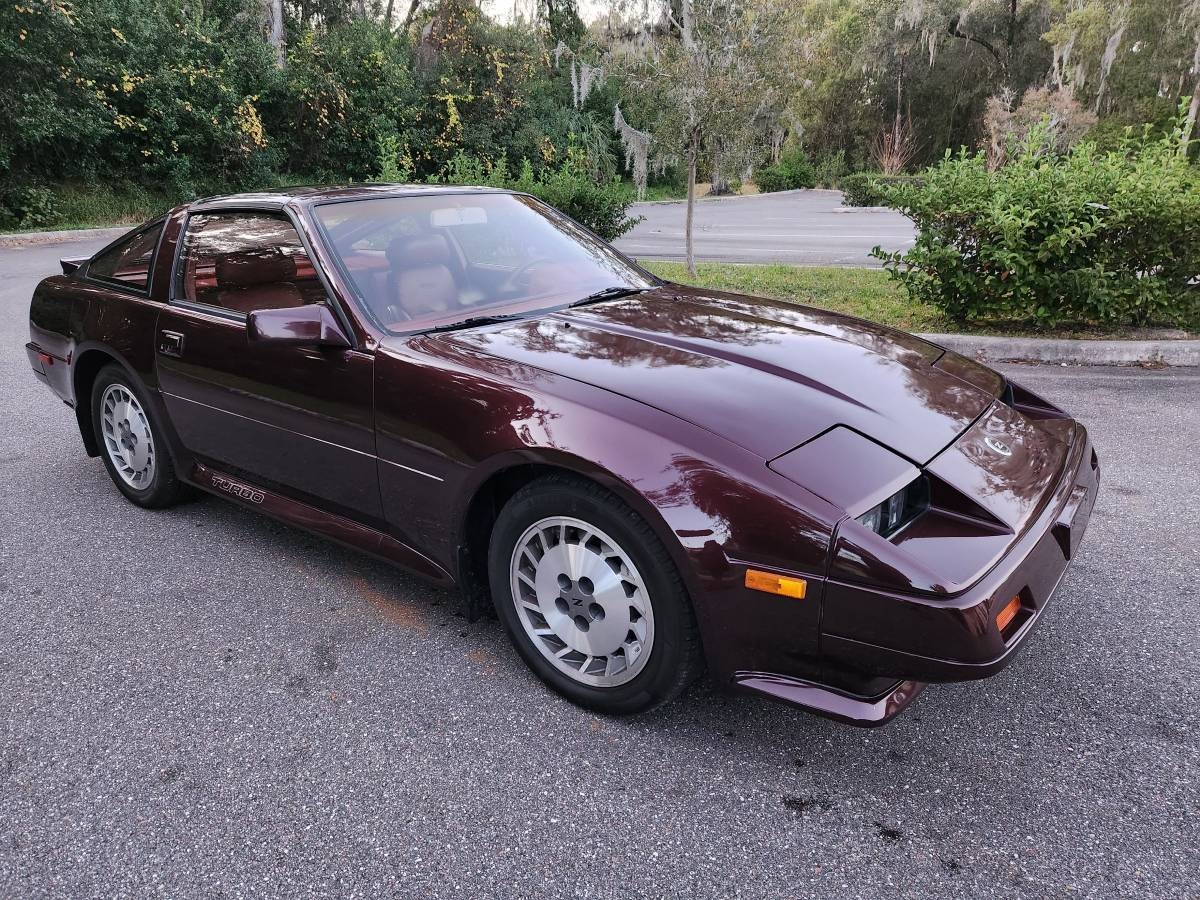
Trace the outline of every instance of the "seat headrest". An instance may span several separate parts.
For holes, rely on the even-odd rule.
[[[215,266],[215,273],[219,285],[223,287],[244,287],[292,280],[296,273],[295,260],[290,256],[269,250],[268,252],[250,252],[231,254],[218,259]]]
[[[388,245],[387,258],[392,267],[417,268],[448,265],[451,258],[449,245],[445,237],[439,234],[430,234],[396,238]]]

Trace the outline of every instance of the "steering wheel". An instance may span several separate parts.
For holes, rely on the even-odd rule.
[[[521,286],[521,281],[531,270],[540,265],[551,261],[544,257],[538,257],[528,261],[517,269],[511,274],[499,285],[498,290],[503,293],[514,292],[519,290]]]

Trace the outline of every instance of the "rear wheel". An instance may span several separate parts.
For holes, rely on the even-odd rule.
[[[190,496],[191,492],[177,477],[160,429],[156,425],[142,394],[129,375],[119,366],[111,363],[99,372],[93,385],[91,402],[94,432],[101,446],[101,455],[108,473],[120,491],[135,504],[149,508],[159,508],[172,505]]]
[[[696,677],[700,662],[699,641],[690,603],[671,559],[647,524],[615,496],[592,483],[566,476],[552,476],[535,481],[518,492],[502,510],[492,534],[489,561],[491,588],[499,616],[521,656],[548,685],[579,704],[606,712],[631,713],[649,709],[675,697]]]

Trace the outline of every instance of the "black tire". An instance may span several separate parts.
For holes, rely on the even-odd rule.
[[[702,669],[700,640],[691,604],[677,569],[655,533],[640,516],[609,491],[585,479],[566,474],[541,477],[518,491],[501,510],[491,535],[488,562],[491,593],[498,616],[518,652],[534,672],[551,688],[579,705],[608,714],[630,714],[649,710],[675,699],[697,677]],[[653,614],[654,637],[648,659],[636,676],[621,685],[600,687],[583,684],[563,673],[544,657],[521,623],[510,581],[510,566],[515,546],[529,527],[547,517],[563,516],[583,520],[608,534],[634,562],[647,589]]]
[[[196,492],[178,479],[164,434],[144,393],[136,381],[120,365],[110,364],[100,370],[93,384],[90,402],[93,428],[100,448],[100,455],[111,479],[124,496],[136,505],[146,508],[165,508],[193,498]],[[129,483],[119,474],[108,449],[102,419],[102,397],[111,385],[120,385],[135,397],[146,417],[154,448],[154,464],[153,475],[144,487],[137,487]]]

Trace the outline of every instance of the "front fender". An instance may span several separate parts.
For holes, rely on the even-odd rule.
[[[800,573],[813,587],[803,611],[804,626],[790,625],[795,647],[815,651],[820,595],[827,564],[830,535],[841,511],[767,468],[766,461],[727,440],[646,405],[581,382],[492,357],[441,339],[417,338],[379,352],[376,364],[376,408],[381,487],[387,519],[403,538],[454,571],[469,507],[483,486],[504,471],[531,465],[567,470],[601,483],[643,516],[671,554],[692,597],[707,646],[742,632],[747,619],[773,615],[784,601],[773,595],[748,596],[743,584],[746,565]]]

